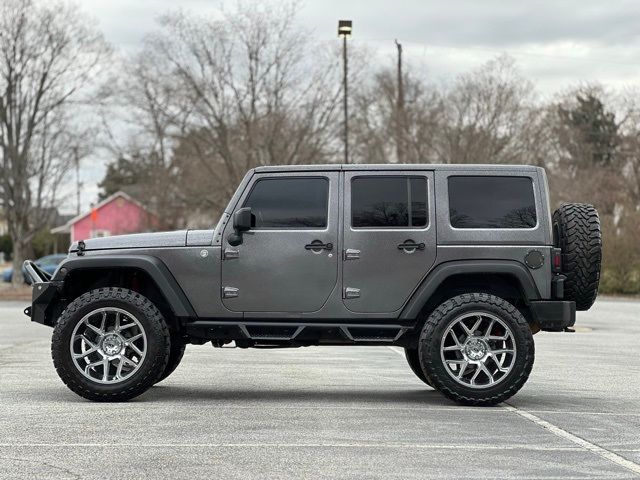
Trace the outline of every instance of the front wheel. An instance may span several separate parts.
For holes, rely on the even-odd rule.
[[[512,305],[503,299],[489,294],[471,293],[453,297],[436,308],[427,320],[420,337],[419,346],[420,361],[426,374],[437,390],[458,403],[468,405],[495,405],[513,396],[525,383],[532,369],[534,361],[534,345],[532,333],[523,315]]]
[[[411,369],[416,376],[422,381],[426,384],[433,388],[433,384],[424,373],[421,366],[420,362],[419,353],[417,348],[405,348],[405,357]]]
[[[177,368],[180,364],[184,356],[186,344],[182,342],[178,335],[174,333],[171,340],[171,347],[167,365],[164,371],[158,380],[155,382],[156,384],[161,382],[170,376]]]
[[[121,288],[101,288],[85,293],[73,301],[64,311],[54,329],[52,341],[52,355],[56,371],[67,387],[80,396],[95,401],[125,401],[140,395],[152,386],[166,370],[171,345],[168,327],[161,313],[150,300],[135,292]]]

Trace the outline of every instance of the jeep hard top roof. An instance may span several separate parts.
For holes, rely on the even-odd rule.
[[[316,165],[289,165],[261,166],[253,169],[256,173],[275,172],[319,171],[364,171],[405,170],[409,171],[418,170],[430,170],[475,172],[488,171],[518,171],[530,173],[541,170],[541,167],[537,167],[528,165],[502,165],[480,164],[320,164]]]

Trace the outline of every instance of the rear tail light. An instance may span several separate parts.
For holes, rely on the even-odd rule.
[[[553,248],[551,257],[552,263],[552,269],[553,273],[561,273],[562,269],[562,253],[561,249],[557,248]]]

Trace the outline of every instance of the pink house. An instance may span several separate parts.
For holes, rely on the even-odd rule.
[[[90,238],[142,232],[154,230],[160,224],[157,216],[149,211],[144,206],[124,192],[119,191],[106,198],[94,206],[90,211],[73,218],[64,225],[54,228],[51,233],[69,233],[71,242]]]

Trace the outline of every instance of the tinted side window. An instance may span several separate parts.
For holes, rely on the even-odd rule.
[[[536,226],[537,221],[532,180],[528,177],[456,176],[448,180],[450,217],[451,225],[456,228],[532,228]]]
[[[352,180],[351,191],[352,226],[357,228],[370,227],[380,228],[391,227],[423,227],[427,225],[427,186],[425,177],[393,177],[378,176],[374,177],[357,177]]]
[[[244,204],[245,207],[251,207],[252,211],[256,218],[255,228],[324,228],[327,224],[327,218],[329,183],[326,178],[273,178],[258,180],[255,184]]]

